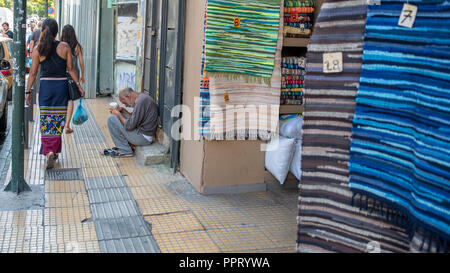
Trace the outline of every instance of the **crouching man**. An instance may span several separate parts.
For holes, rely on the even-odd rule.
[[[133,113],[129,113],[126,109],[118,106],[109,108],[111,114],[108,120],[108,128],[112,139],[115,143],[116,147],[104,151],[104,155],[115,157],[133,157],[135,154],[132,146],[144,146],[152,144],[155,137],[158,124],[159,109],[157,105],[151,97],[144,93],[138,93],[129,88],[125,88],[119,91],[119,100],[127,107],[134,108]]]

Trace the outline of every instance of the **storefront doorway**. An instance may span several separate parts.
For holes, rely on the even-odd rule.
[[[143,83],[143,91],[148,93],[156,101],[159,106],[162,127],[166,137],[171,138],[171,129],[178,116],[172,117],[172,111],[173,107],[181,103],[182,55],[183,51],[184,29],[184,15],[185,3],[181,0],[170,1],[154,0],[146,0],[145,29]],[[170,143],[171,159],[171,166],[176,171],[179,161],[179,142],[171,139]]]

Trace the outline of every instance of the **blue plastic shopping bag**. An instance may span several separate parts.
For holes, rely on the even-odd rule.
[[[88,114],[82,105],[83,99],[80,99],[80,103],[78,107],[76,112],[73,117],[73,121],[72,121],[74,125],[81,125],[85,123],[89,119]]]

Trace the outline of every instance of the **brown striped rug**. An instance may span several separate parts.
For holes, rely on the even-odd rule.
[[[430,233],[428,232],[423,231],[425,230],[419,228],[415,231],[413,236],[410,242],[410,247],[409,252],[412,253],[448,253],[448,248],[443,247],[442,242],[443,241],[441,241],[435,237],[430,237]]]
[[[307,59],[308,63],[305,81],[305,111],[303,133],[302,168],[302,179],[300,185],[297,252],[407,252],[409,248],[409,240],[404,230],[385,220],[383,209],[378,205],[367,211],[361,211],[358,206],[352,206],[352,193],[349,187],[349,173],[348,169],[351,131],[356,102],[355,101],[362,65],[362,49],[368,0],[329,0],[324,2],[314,30],[308,50]],[[323,73],[323,53],[342,52],[344,65],[342,73],[328,74]],[[355,203],[364,202],[368,200],[358,198]]]

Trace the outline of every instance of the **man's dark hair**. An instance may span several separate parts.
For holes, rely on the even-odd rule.
[[[9,29],[9,23],[7,22],[5,22],[1,25],[3,26],[4,25],[8,26]]]

